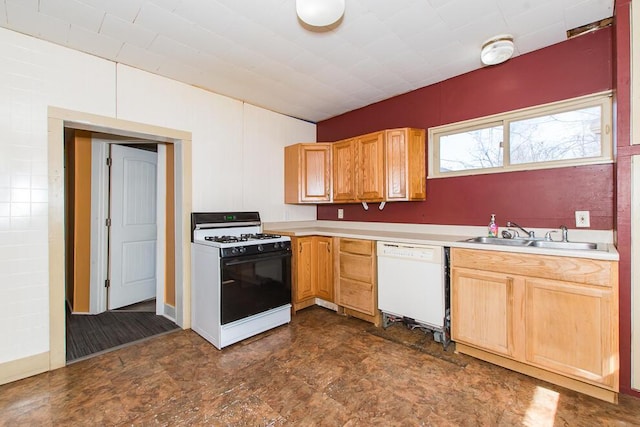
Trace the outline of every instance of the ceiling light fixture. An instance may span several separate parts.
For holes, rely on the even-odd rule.
[[[305,23],[311,26],[318,27],[328,26],[335,23],[343,16],[345,9],[345,0],[296,0],[296,11],[299,18]]]
[[[482,46],[481,54],[480,55],[482,63],[486,65],[496,65],[504,62],[511,58],[514,52],[514,48],[513,37],[510,35],[499,35],[501,36],[496,36],[486,41]]]

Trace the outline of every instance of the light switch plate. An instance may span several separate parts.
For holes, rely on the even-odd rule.
[[[343,219],[344,217],[344,210],[340,208],[340,209],[337,210],[337,213],[338,219]]]
[[[590,227],[590,212],[588,211],[575,211],[575,213],[576,227],[579,228]]]

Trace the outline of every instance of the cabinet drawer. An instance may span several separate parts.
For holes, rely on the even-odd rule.
[[[345,307],[360,311],[369,315],[374,315],[374,307],[373,284],[341,278],[339,284],[339,304]]]
[[[372,255],[374,248],[374,241],[362,240],[358,240],[342,238],[340,240],[340,252],[345,252],[354,254],[367,255]]]
[[[339,257],[339,277],[365,282],[371,284],[374,282],[374,275],[373,260],[371,257],[367,257],[360,255],[349,254],[341,253]]]

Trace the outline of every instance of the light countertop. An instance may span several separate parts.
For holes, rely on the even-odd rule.
[[[298,221],[293,222],[263,223],[264,231],[296,237],[316,235],[402,243],[452,247],[545,255],[561,256],[618,261],[619,255],[612,241],[613,231],[589,230],[569,230],[569,241],[593,242],[598,243],[598,250],[579,250],[553,249],[533,247],[520,247],[474,243],[463,241],[469,238],[486,235],[486,227],[433,225],[429,224],[403,224],[336,221]],[[537,235],[542,236],[547,229],[532,229]]]

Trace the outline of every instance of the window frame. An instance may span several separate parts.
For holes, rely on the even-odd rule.
[[[606,91],[570,99],[525,108],[464,121],[428,128],[428,179],[520,171],[546,169],[572,166],[613,163],[614,159],[613,146],[613,133],[612,124],[613,120],[612,91]],[[510,146],[509,129],[512,122],[587,108],[601,106],[601,155],[592,157],[512,164],[510,162]],[[496,126],[503,125],[503,166],[461,170],[444,172],[440,170],[440,137]]]

